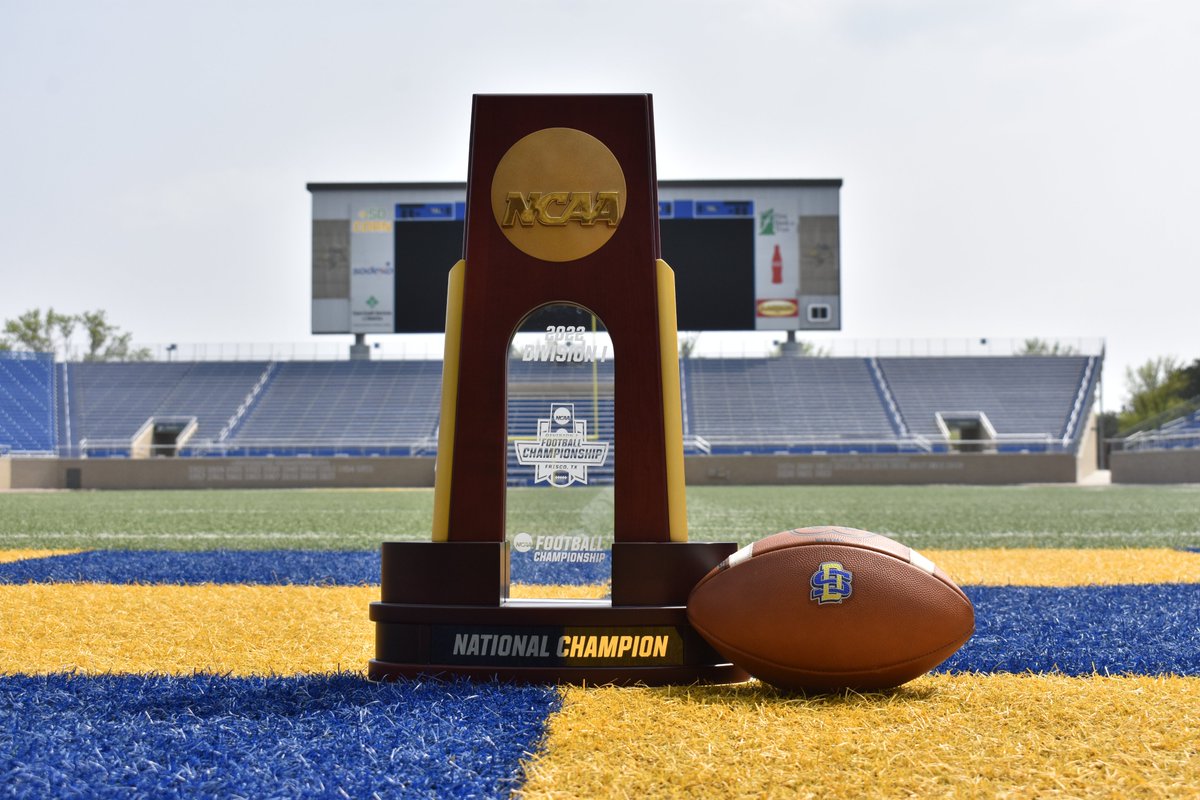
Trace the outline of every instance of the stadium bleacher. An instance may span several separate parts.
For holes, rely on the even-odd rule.
[[[1200,410],[1194,410],[1149,431],[1139,432],[1125,438],[1122,444],[1122,449],[1128,451],[1167,450],[1200,448]]]
[[[57,452],[65,454],[128,456],[131,438],[152,419],[196,419],[197,429],[178,455],[434,455],[440,407],[441,361],[324,361],[53,364],[49,356],[0,358],[0,444],[15,452]],[[681,363],[685,443],[691,453],[941,452],[951,446],[938,415],[985,415],[997,439],[996,450],[1072,450],[1077,444],[1098,378],[1100,357],[1078,356],[747,358],[684,359]],[[548,365],[514,359],[509,364],[509,438],[531,437],[553,402],[573,402],[589,422],[589,433],[613,445],[615,374],[613,362]],[[1200,424],[1194,417],[1176,423],[1181,431]],[[515,462],[509,467],[516,480],[527,479]]]
[[[117,455],[123,454],[122,447],[152,418],[196,418],[198,426],[193,436],[198,440],[215,439],[267,367],[264,362],[223,362],[139,363],[82,363],[65,365],[62,408],[69,421],[61,427],[70,434],[64,440],[72,449],[87,448],[92,456],[110,451]]]
[[[1006,358],[986,357],[898,357],[877,359],[905,425],[913,435],[942,440],[944,433],[938,423],[938,414],[984,413],[999,436],[1025,438],[1027,444],[1041,437],[1047,442],[1073,437],[1079,431],[1071,429],[1073,414],[1082,396],[1090,393],[1096,374],[1093,356],[1023,356]]]
[[[315,455],[351,454],[358,455],[406,455],[417,449],[432,446],[440,408],[441,361],[349,361],[345,362],[286,362],[278,364],[273,379],[227,443],[235,447],[219,451],[223,454],[305,453]]]
[[[35,354],[0,352],[0,449],[22,452],[53,452],[56,448],[56,432],[53,384],[54,366],[52,356],[45,354]]]
[[[684,361],[682,371],[687,423],[685,434],[701,437],[711,445],[713,452],[742,452],[748,450],[779,450],[802,451],[807,448],[836,449],[853,440],[895,440],[900,432],[899,422],[890,415],[866,358],[760,358],[756,359],[696,359]]]

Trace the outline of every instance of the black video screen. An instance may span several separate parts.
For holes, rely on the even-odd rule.
[[[675,271],[678,329],[688,331],[755,330],[755,312],[754,249],[755,220],[751,218],[660,220],[660,236],[663,258]]]
[[[448,273],[462,256],[465,225],[464,221],[433,221],[429,222],[398,222],[394,224],[395,272],[395,333],[419,333],[444,332]]]
[[[661,219],[660,235],[663,257],[675,272],[678,329],[688,331],[755,330],[754,218],[722,218],[718,219]],[[463,253],[464,222],[460,221],[397,222],[395,226],[395,333],[428,333],[444,331],[448,273]],[[576,320],[563,320],[560,324],[578,324]],[[540,330],[536,324],[528,330]]]

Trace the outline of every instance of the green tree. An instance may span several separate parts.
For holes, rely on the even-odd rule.
[[[78,318],[83,325],[88,339],[88,348],[83,360],[88,361],[144,361],[150,359],[150,352],[148,348],[133,349],[131,345],[132,333],[120,332],[119,328],[107,321],[105,311],[97,310],[80,314]]]
[[[830,352],[828,348],[818,345],[813,342],[802,340],[797,340],[802,356],[824,358],[830,357]]]
[[[1184,386],[1182,390],[1182,395],[1184,399],[1191,399],[1200,397],[1200,359],[1196,359],[1188,366],[1183,368],[1181,371],[1184,381]]]
[[[1130,401],[1119,417],[1121,430],[1127,430],[1142,422],[1182,404],[1188,399],[1185,393],[1188,383],[1187,375],[1176,358],[1171,356],[1162,356],[1150,359],[1136,368],[1127,367],[1125,378]]]
[[[830,357],[831,353],[829,349],[814,342],[794,338],[794,334],[787,339],[775,342],[775,347],[771,354],[774,357],[790,356],[823,358]]]
[[[81,324],[88,340],[85,361],[115,361],[148,360],[150,356],[149,348],[134,348],[131,344],[132,335],[109,323],[103,310],[91,311],[76,315],[61,314],[49,307],[44,313],[35,307],[14,318],[5,321],[0,339],[0,349],[52,353],[63,360],[69,357],[73,349],[73,337]]]
[[[1071,346],[1062,344],[1056,341],[1052,342],[1038,338],[1026,338],[1022,347],[1016,354],[1023,356],[1042,356],[1046,355],[1061,356],[1069,356],[1078,355],[1078,350]]]
[[[1110,440],[1118,437],[1120,428],[1118,412],[1107,411],[1096,416],[1096,427],[1098,439],[1097,456],[1097,468],[1107,468],[1111,462],[1110,456],[1111,450]]]
[[[65,352],[75,328],[77,317],[59,314],[51,307],[44,313],[39,309],[30,309],[16,318],[4,321],[3,340],[4,349],[48,353]]]

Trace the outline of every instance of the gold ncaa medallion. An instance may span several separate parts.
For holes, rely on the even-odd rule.
[[[510,242],[524,253],[544,261],[565,262],[581,259],[602,247],[616,231],[626,206],[626,183],[620,164],[608,147],[597,138],[577,129],[557,127],[532,132],[514,143],[499,161],[491,185],[491,201],[496,222]]]

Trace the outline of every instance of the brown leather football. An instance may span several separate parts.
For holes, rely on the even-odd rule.
[[[880,535],[845,527],[810,527],[775,534],[739,550],[707,574],[691,591],[686,612],[692,625],[718,652],[756,677],[782,688],[814,691],[871,690],[894,687],[927,672],[958,650],[970,637],[974,628],[974,607],[959,587],[929,560],[904,545]]]

